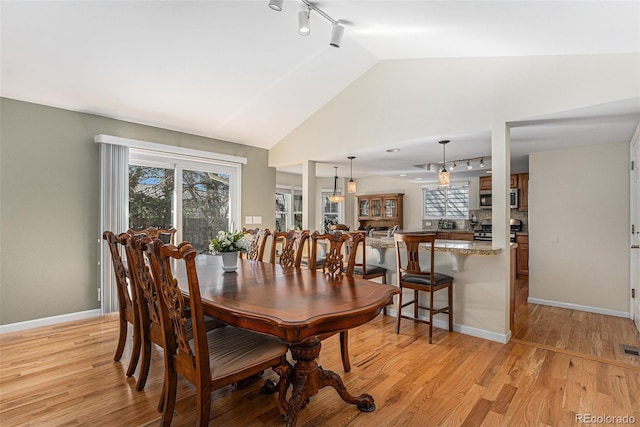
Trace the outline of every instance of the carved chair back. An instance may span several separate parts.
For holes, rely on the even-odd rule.
[[[140,348],[139,319],[137,308],[138,295],[135,287],[132,281],[130,286],[129,274],[123,262],[121,252],[130,236],[125,233],[117,235],[110,231],[103,231],[103,239],[107,242],[111,256],[116,282],[119,307],[119,337],[116,350],[114,357],[114,361],[120,360],[124,349],[129,322],[132,326],[133,332],[133,348],[126,376],[132,376],[138,363]]]
[[[143,229],[133,229],[131,228],[127,231],[131,236],[148,237],[151,239],[160,239],[163,243],[168,244],[175,244],[175,235],[177,231],[174,227],[167,229],[161,229],[154,227],[148,227]]]
[[[273,233],[273,240],[271,250],[270,262],[276,262],[276,252],[278,247],[280,247],[281,251],[279,259],[279,264],[286,267],[300,267],[304,251],[306,246],[305,243],[309,237],[309,230],[288,230],[290,231],[276,232]]]
[[[262,261],[263,259],[265,249],[268,238],[271,233],[269,229],[263,229],[261,230],[256,228],[255,230],[247,230],[247,234],[253,234],[253,239],[250,247],[245,255],[247,259],[257,261]]]
[[[330,225],[328,230],[331,231],[349,231],[350,227],[345,224],[333,224],[331,225]]]
[[[358,245],[362,242],[363,238],[360,234],[350,234],[338,232],[321,234],[316,230],[311,236],[311,245],[312,251],[310,269],[316,269],[317,252],[320,241],[323,241],[328,243],[322,268],[323,273],[334,276],[338,276],[344,273],[349,277],[353,276],[353,273]]]

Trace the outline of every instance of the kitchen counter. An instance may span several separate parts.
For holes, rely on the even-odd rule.
[[[436,240],[434,248],[436,252],[441,252],[464,255],[495,255],[503,251],[501,248],[492,247],[492,243],[487,241],[470,241],[448,240]],[[375,238],[366,237],[365,244],[373,249],[387,249],[395,247],[395,242],[393,238],[381,237],[383,238]],[[426,244],[420,248],[428,251]],[[516,243],[511,243],[511,248],[515,247]]]
[[[511,270],[515,274],[515,242],[505,248],[493,247],[492,242],[480,241],[439,240],[435,241],[434,252],[435,271],[454,277],[453,295],[454,303],[454,330],[467,334],[505,343],[509,340],[505,332],[509,328],[509,318],[504,311],[510,306],[511,290]],[[381,266],[387,269],[387,283],[394,285],[397,281],[397,269],[395,240],[385,237],[366,237],[365,244],[368,264]],[[426,244],[420,247],[420,263],[423,268],[428,268],[431,253]],[[445,306],[446,292],[435,294],[434,306]],[[435,327],[448,329],[448,322],[436,316],[433,320]],[[419,296],[422,306],[429,306],[429,295],[422,292]],[[419,316],[423,319],[429,319],[428,310],[419,309]],[[398,306],[387,308],[390,315],[397,315]],[[404,296],[409,299],[413,296],[411,290],[404,290]],[[401,252],[401,259],[407,255]],[[407,315],[410,307],[405,307]]]

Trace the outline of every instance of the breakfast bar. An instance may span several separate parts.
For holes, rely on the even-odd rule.
[[[515,255],[516,243],[511,243],[507,254],[508,260],[504,259],[505,251],[501,248],[492,246],[490,241],[435,240],[435,261],[436,271],[454,277],[453,293],[454,301],[454,331],[502,342],[508,342],[508,332],[514,309],[513,290],[515,275]],[[387,268],[387,283],[396,284],[396,254],[394,237],[366,237],[367,262]],[[421,265],[428,266],[429,248],[421,246]],[[434,326],[446,329],[446,320],[434,318]],[[435,307],[444,302],[444,296],[436,295]],[[504,265],[511,264],[510,273],[505,273]],[[396,316],[395,307],[387,309],[391,315]],[[428,312],[420,312],[421,317],[427,318]],[[424,233],[407,231],[412,234]],[[505,287],[507,280],[510,285]]]

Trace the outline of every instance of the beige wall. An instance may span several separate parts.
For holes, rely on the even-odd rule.
[[[242,211],[252,215],[262,215],[264,224],[275,225],[274,199],[275,170],[267,166],[267,150],[115,120],[102,117],[1,98],[0,103],[0,236],[0,325],[99,308],[97,297],[98,221],[99,191],[98,172],[99,164],[98,145],[93,142],[95,134],[106,134],[245,157],[249,160],[242,171]]]
[[[583,55],[519,57],[390,60],[379,62],[271,149],[269,153],[269,164],[274,167],[298,163],[308,159],[322,158],[328,152],[341,152],[380,147],[437,135],[490,129],[496,124],[592,105],[636,97],[640,95],[640,56],[636,54],[612,54],[608,55]]]
[[[629,210],[629,144],[625,142],[558,151],[531,153],[530,158],[529,193],[529,293],[531,298],[625,313],[629,311],[630,275],[628,235],[630,229]]]

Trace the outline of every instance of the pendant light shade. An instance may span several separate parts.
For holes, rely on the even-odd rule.
[[[333,203],[340,203],[344,201],[345,197],[344,195],[338,194],[337,189],[337,178],[338,180],[337,171],[337,167],[334,166],[335,170],[334,183],[334,187],[333,194],[332,194],[328,196],[328,200]]]
[[[355,159],[355,156],[350,156],[347,158],[351,161],[350,170],[350,179],[347,185],[347,192],[352,194],[356,193],[357,190],[356,183],[353,179],[352,174],[352,169],[353,159]]]
[[[450,174],[446,169],[446,161],[445,148],[446,144],[450,142],[449,140],[443,140],[438,142],[443,145],[443,164],[442,168],[439,172],[439,178],[438,180],[439,186],[449,186],[450,184]]]

